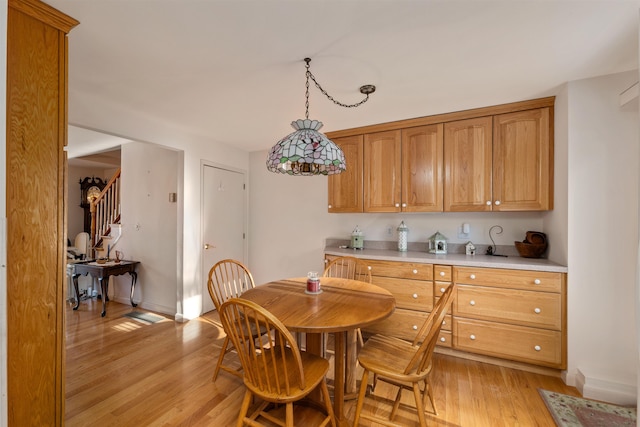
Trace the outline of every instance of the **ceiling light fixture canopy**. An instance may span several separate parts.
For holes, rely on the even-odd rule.
[[[305,119],[299,119],[290,124],[296,130],[279,141],[269,152],[266,164],[268,169],[273,172],[284,173],[291,175],[329,175],[343,172],[346,168],[344,154],[340,148],[319,131],[323,124],[319,121],[309,119],[309,79],[313,80],[317,88],[330,100],[337,105],[348,108],[355,108],[365,103],[376,89],[374,85],[365,85],[360,87],[360,92],[365,95],[364,99],[354,104],[345,104],[336,100],[324,90],[310,71],[311,58],[305,58],[306,68],[306,100],[305,104],[306,110]]]

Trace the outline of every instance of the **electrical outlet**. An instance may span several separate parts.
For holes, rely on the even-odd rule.
[[[387,233],[388,235],[392,235],[392,228],[390,225],[387,229]]]

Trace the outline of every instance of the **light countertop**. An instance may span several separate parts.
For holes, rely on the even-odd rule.
[[[469,255],[456,253],[452,254],[433,254],[423,251],[413,251],[401,252],[391,249],[367,249],[358,250],[327,245],[324,250],[324,254],[338,256],[353,256],[359,258],[377,260],[410,262],[462,266],[527,270],[567,273],[567,267],[545,259],[524,258],[519,256],[510,255],[506,257],[502,256],[477,255]]]

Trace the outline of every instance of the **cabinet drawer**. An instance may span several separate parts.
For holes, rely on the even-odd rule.
[[[440,346],[444,347],[451,348],[453,347],[452,343],[453,335],[451,331],[449,331],[441,330],[438,338],[437,345]]]
[[[372,276],[392,277],[409,279],[428,280],[433,280],[433,264],[410,263],[375,260],[365,260],[370,267]]]
[[[454,267],[454,281],[457,283],[497,287],[501,287],[521,289],[535,291],[553,292],[560,293],[562,289],[562,284],[563,280],[562,273],[543,272],[520,270],[496,269],[469,267]]]
[[[447,282],[451,282],[452,280],[452,266],[436,265],[434,265],[434,280],[442,281]]]
[[[501,322],[561,330],[562,308],[561,295],[553,293],[534,292],[528,291],[457,285],[453,306],[453,312],[455,316],[468,317],[476,319],[495,320]]]
[[[392,293],[396,300],[396,307],[422,311],[431,311],[433,307],[433,288],[430,282],[416,280],[381,277],[372,277],[372,283],[385,289]]]
[[[428,313],[402,309],[396,309],[391,316],[381,321],[363,328],[364,332],[393,336],[410,341],[414,340],[418,331],[428,317]]]
[[[505,324],[487,322],[476,320],[454,319],[453,340],[453,345],[455,349],[513,360],[560,368],[564,368],[562,349],[562,336],[560,332]]]

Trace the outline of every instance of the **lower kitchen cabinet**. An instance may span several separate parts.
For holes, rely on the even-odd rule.
[[[556,369],[566,369],[566,274],[555,272],[446,265],[365,259],[372,274],[372,283],[390,291],[396,297],[396,310],[389,318],[363,329],[364,333],[388,335],[411,341],[446,288],[453,283],[456,287],[454,299],[443,322],[439,337],[438,347],[452,349],[452,354],[462,356],[469,353]]]
[[[403,339],[412,341],[432,310],[434,301],[433,290],[433,265],[429,264],[401,262],[372,260],[366,260],[371,271],[373,284],[384,288],[393,294],[396,300],[396,310],[391,316],[383,321],[369,326],[363,330],[367,333],[377,333],[395,336]]]
[[[497,357],[515,361],[561,369],[566,368],[566,274],[559,273],[519,270],[467,267],[454,267],[453,279],[456,284],[456,293],[453,305],[453,348],[458,350]]]

